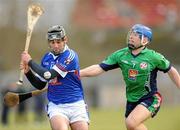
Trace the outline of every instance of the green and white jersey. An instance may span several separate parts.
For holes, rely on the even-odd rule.
[[[100,65],[101,68],[106,71],[117,68],[120,68],[122,72],[126,86],[126,96],[128,101],[131,102],[135,102],[142,98],[146,98],[153,95],[157,90],[157,80],[156,82],[157,74],[158,70],[165,72],[167,72],[170,68],[170,62],[166,59],[165,59],[163,55],[147,48],[143,50],[137,55],[136,56],[132,54],[130,50],[128,48],[124,48],[113,53],[106,58]]]

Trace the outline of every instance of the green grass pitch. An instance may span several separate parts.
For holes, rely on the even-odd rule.
[[[90,109],[90,117],[91,119],[90,126],[89,130],[126,130],[124,122],[124,109],[120,108],[121,109]],[[178,107],[172,106],[174,107],[162,107],[157,116],[154,118],[147,121],[146,124],[148,126],[148,130],[180,130],[180,106]],[[40,123],[34,122],[33,119],[34,114],[32,112],[28,113],[28,122],[21,123],[15,122],[14,113],[15,112],[11,112],[10,119],[10,125],[8,126],[2,126],[2,124],[0,124],[0,130],[51,130],[49,123],[47,118],[45,116],[45,121],[44,121]]]

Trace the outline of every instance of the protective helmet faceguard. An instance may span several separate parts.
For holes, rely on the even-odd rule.
[[[132,27],[131,31],[135,32],[139,34],[140,34],[141,38],[143,36],[148,38],[149,42],[152,41],[152,30],[148,27],[144,25],[140,24],[136,24]]]
[[[135,50],[144,46],[145,45],[142,45],[144,37],[148,38],[148,42],[147,42],[148,44],[151,40],[152,42],[152,30],[148,27],[141,24],[135,24],[131,29],[128,34],[127,37],[127,42],[129,49],[134,50]],[[138,34],[140,39],[141,39],[140,44],[137,46],[134,45],[130,43],[129,44],[130,36],[132,33],[137,33]]]
[[[48,41],[58,39],[62,39],[66,36],[65,29],[62,27],[64,26],[56,25],[54,26],[53,26],[48,29],[47,36]]]

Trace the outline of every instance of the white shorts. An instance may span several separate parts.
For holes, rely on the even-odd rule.
[[[50,119],[54,116],[58,115],[62,116],[67,119],[70,123],[73,123],[79,121],[84,121],[88,123],[90,122],[89,118],[89,114],[87,106],[84,101],[85,100],[80,100],[82,101],[73,102],[75,103],[59,104],[57,105],[51,102],[49,102],[46,108],[46,113],[47,111],[48,116]]]

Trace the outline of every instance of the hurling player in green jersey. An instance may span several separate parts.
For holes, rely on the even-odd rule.
[[[156,79],[158,70],[168,74],[171,79],[176,85],[180,89],[180,76],[178,72],[163,55],[147,48],[147,45],[151,42],[152,38],[152,30],[148,27],[144,25],[140,24],[135,24],[128,33],[127,40],[128,47],[119,50],[109,55],[102,63],[90,66],[81,70],[79,75],[82,77],[90,77],[99,75],[106,71],[114,69],[119,68],[121,69],[126,86],[126,96],[127,100],[125,117],[125,121],[127,130],[148,130],[144,123],[147,119],[156,115],[160,107],[162,100],[161,94],[158,92]]]

